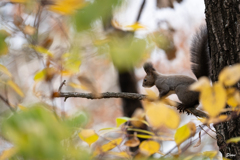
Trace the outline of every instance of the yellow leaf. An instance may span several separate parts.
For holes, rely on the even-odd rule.
[[[227,103],[229,106],[236,107],[240,104],[240,95],[238,91],[236,89],[232,88],[228,88],[227,91]]]
[[[116,20],[112,20],[111,22],[112,26],[118,29],[122,29],[124,27]]]
[[[216,117],[222,110],[225,106],[226,105],[226,101],[227,97],[226,92],[223,86],[219,83],[216,83],[212,86],[214,87],[207,87],[203,89],[200,95],[200,100],[203,106],[203,109],[208,112],[209,116],[212,117]]]
[[[139,145],[140,143],[140,142],[138,138],[134,137],[134,138],[128,140],[123,144],[126,146],[131,147],[135,147]]]
[[[24,97],[24,94],[21,90],[17,84],[10,80],[6,83],[19,95],[19,96]]]
[[[210,80],[206,77],[201,77],[198,81],[194,83],[190,86],[190,90],[196,91],[200,91],[204,89],[205,88],[207,88],[211,86],[210,84]]]
[[[71,74],[79,73],[79,68],[81,64],[81,58],[79,52],[74,51],[70,53],[66,53],[62,55],[62,59],[64,60],[63,62],[63,66],[64,70],[68,70],[66,71],[73,73]]]
[[[157,100],[160,98],[158,96],[153,90],[149,89],[145,89],[146,93],[147,93],[147,97],[150,99]]]
[[[51,80],[57,71],[56,72],[55,68],[44,68],[44,69],[40,71],[35,74],[34,79],[36,81],[40,81],[44,80],[48,81]]]
[[[30,47],[31,47],[38,52],[42,54],[45,54],[51,57],[53,57],[53,54],[51,52],[44,48],[40,46],[35,46],[31,45]]]
[[[189,138],[189,137],[193,135],[194,132],[195,134],[196,126],[194,130],[193,124],[194,126],[196,125],[192,123],[188,123],[188,124],[181,126],[183,127],[178,128],[176,132],[174,137],[175,141],[178,146],[183,142]]]
[[[134,123],[135,126],[143,123],[144,124],[148,126],[149,126],[149,123],[143,119],[139,119],[134,117],[129,120]]]
[[[215,117],[211,117],[207,119],[205,119],[199,120],[203,123],[209,125],[213,123],[216,124],[214,123],[218,123],[229,120],[229,117],[226,115],[222,115]]]
[[[178,127],[180,120],[180,116],[179,115],[175,110],[168,108],[168,118],[169,118],[166,122],[165,120],[165,124],[168,128],[172,129],[176,129]]]
[[[142,126],[143,125],[143,121],[145,121],[145,113],[143,109],[139,108],[135,110],[131,119],[131,123],[134,127],[138,127],[138,128]]]
[[[118,117],[120,118],[116,118],[116,126],[118,127],[125,123],[126,122],[130,120],[130,118],[126,117]]]
[[[128,131],[133,131],[145,133],[151,135],[156,135],[154,133],[146,130],[135,128],[127,128]]]
[[[17,151],[15,148],[12,148],[8,149],[2,152],[2,154],[0,156],[0,160],[4,160],[9,159],[14,155],[15,155]]]
[[[0,72],[3,72],[1,73],[8,75],[6,76],[12,77],[12,76],[8,69],[4,66],[0,64]]]
[[[148,139],[152,139],[154,137],[151,135],[147,135],[141,134],[137,134],[136,137],[141,138]]]
[[[146,140],[142,142],[139,147],[141,153],[143,153],[145,155],[149,156],[159,151],[160,147],[160,144],[158,142],[151,140]]]
[[[218,151],[206,151],[202,153],[202,155],[210,158],[211,159],[212,159],[217,155]]]
[[[31,35],[35,34],[36,30],[35,28],[29,25],[26,25],[24,28],[24,33],[30,35]]]
[[[122,141],[122,138],[119,138],[115,139],[109,142],[108,143],[101,146],[101,150],[102,152],[106,152],[114,148],[119,145]]]
[[[168,98],[164,98],[161,100],[164,104],[172,106],[177,106],[177,103],[176,102],[171,100]]]
[[[68,84],[68,85],[74,88],[75,88],[88,91],[88,88],[81,84],[78,84],[71,82],[69,83]]]
[[[45,79],[46,75],[46,70],[44,69],[40,71],[35,74],[34,79],[36,81],[41,81]]]
[[[23,111],[28,109],[26,108],[28,107],[26,107],[22,105],[18,104],[19,109]]]
[[[158,128],[164,125],[169,128],[174,129],[178,127],[180,121],[180,117],[179,116],[173,109],[169,108],[162,103],[158,103],[158,105],[152,103],[147,109],[146,113],[147,119],[152,126]]]
[[[91,144],[97,141],[99,137],[95,132],[94,130],[90,129],[85,129],[81,130],[81,132],[79,133],[79,137],[84,141],[89,144],[90,147],[91,145]]]
[[[75,74],[75,73],[69,70],[62,70],[61,73],[62,76],[70,76]]]
[[[126,152],[108,152],[108,154],[109,154],[123,158],[131,159],[131,156]]]
[[[49,9],[55,12],[56,12],[66,15],[72,14],[74,13],[76,9],[78,9],[82,8],[86,6],[85,0],[55,0],[54,3],[54,5],[50,6]]]
[[[131,25],[127,25],[126,27],[131,29],[129,30],[135,31],[141,29],[146,29],[146,27],[145,27],[139,23],[138,22]]]
[[[240,141],[240,137],[235,137],[230,139],[229,139],[225,142],[230,143],[238,143]]]
[[[191,122],[187,123],[188,128],[190,129],[192,137],[196,132],[196,127],[195,123]]]
[[[240,64],[236,64],[232,66],[226,67],[220,72],[219,77],[219,81],[225,85],[227,86],[231,86],[237,83],[240,79]]]

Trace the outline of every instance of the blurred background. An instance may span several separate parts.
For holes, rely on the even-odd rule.
[[[40,103],[52,109],[62,118],[66,118],[78,115],[85,117],[84,128],[91,128],[97,132],[103,128],[116,126],[116,117],[132,116],[133,110],[123,106],[127,102],[120,99],[112,99],[90,100],[82,98],[68,98],[65,102],[63,98],[51,98],[65,79],[67,84],[62,87],[61,91],[93,93],[128,91],[121,85],[130,86],[133,81],[138,93],[147,94],[149,91],[141,86],[145,73],[142,67],[144,62],[151,61],[158,72],[165,74],[178,74],[185,75],[195,78],[191,70],[189,52],[192,38],[201,26],[205,26],[205,17],[204,13],[205,7],[203,0],[127,0],[112,2],[108,0],[99,1],[87,0],[1,0],[0,5],[0,64],[6,67],[11,72],[11,79],[19,88],[6,85],[9,79],[5,74],[1,74],[0,93],[3,100],[0,103],[0,123],[12,113],[11,109],[18,110],[23,110],[33,104]],[[183,154],[196,153],[211,150],[218,150],[215,140],[206,134],[200,147],[189,147]],[[180,126],[190,121],[200,124],[195,116],[181,114],[181,121]],[[176,146],[175,142],[163,141],[161,151],[166,153]],[[13,145],[1,137],[0,144],[0,153]],[[175,134],[171,130],[163,128],[159,130]],[[156,86],[149,89],[158,95]],[[177,100],[176,95],[171,95],[170,99]],[[126,48],[130,42],[136,44]],[[215,136],[213,132],[208,131],[210,135]],[[88,145],[84,142],[80,142],[84,146]],[[185,143],[191,143],[190,139]],[[130,81],[125,77],[129,77]]]

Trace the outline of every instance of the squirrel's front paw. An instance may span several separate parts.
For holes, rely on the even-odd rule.
[[[183,114],[185,110],[188,115],[192,113],[187,110],[188,106],[187,106],[183,104],[179,104],[177,107],[177,108],[181,114],[181,111]]]

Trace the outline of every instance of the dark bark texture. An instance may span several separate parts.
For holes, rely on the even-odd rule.
[[[233,65],[231,64],[239,63],[240,47],[240,0],[205,0],[206,10],[205,9],[208,34],[209,48],[210,52],[211,62],[211,78],[213,82],[218,81],[218,76],[221,70],[226,66]],[[238,160],[240,159],[240,143],[226,143],[226,139],[227,140],[231,138],[240,136],[240,118],[238,117],[225,122],[214,125],[216,132],[217,142],[219,149],[223,156],[231,159]],[[230,112],[226,114],[231,114]],[[239,89],[239,83],[238,86]]]

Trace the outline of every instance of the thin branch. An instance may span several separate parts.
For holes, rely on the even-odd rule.
[[[80,98],[95,99],[99,99],[116,98],[124,98],[128,99],[145,100],[143,99],[152,101],[152,99],[149,99],[147,96],[147,95],[135,93],[119,92],[120,93],[113,92],[109,92],[101,93],[100,96],[96,96],[90,93],[86,93],[72,92],[61,92],[61,89],[65,81],[63,81],[59,88],[59,92],[54,98],[64,97],[65,98],[64,100],[65,102],[67,98]],[[187,108],[186,111],[188,113],[190,113],[198,117],[208,117],[207,114],[202,111],[199,110],[194,108]]]
[[[146,0],[143,0],[143,1],[140,8],[136,21],[137,22],[139,22],[140,18],[142,14],[142,12],[146,2]]]
[[[1,95],[0,94],[0,99],[6,104],[13,113],[15,113],[15,112],[14,108],[10,105],[8,100],[6,99]]]
[[[61,84],[58,90],[58,92],[61,92],[61,90],[63,86],[64,85],[65,85],[66,80],[64,80]]]
[[[199,127],[205,132],[207,132],[205,133],[209,135],[209,136],[215,140],[218,140],[212,136],[200,126]]]
[[[109,92],[101,93],[100,96],[94,96],[93,94],[89,93],[70,92],[60,92],[56,97],[74,98],[78,97],[81,98],[94,99],[98,99],[115,98],[121,98],[132,99],[136,99],[140,100],[147,99],[146,95],[135,93],[119,92],[120,93],[113,92]]]
[[[191,145],[187,144],[183,147],[182,146],[183,150],[182,148],[183,151],[182,154],[185,150],[186,152],[186,149],[190,147],[193,143],[194,142],[200,138],[198,137],[193,140],[191,140]],[[163,156],[161,157],[166,157],[168,155],[172,152],[174,152],[172,151],[178,147],[177,145],[175,146]],[[196,130],[196,133],[194,134],[197,134],[201,131],[200,124]],[[202,138],[206,133],[207,132],[203,132],[201,135]],[[187,139],[190,139],[194,137],[194,136],[190,137]]]

